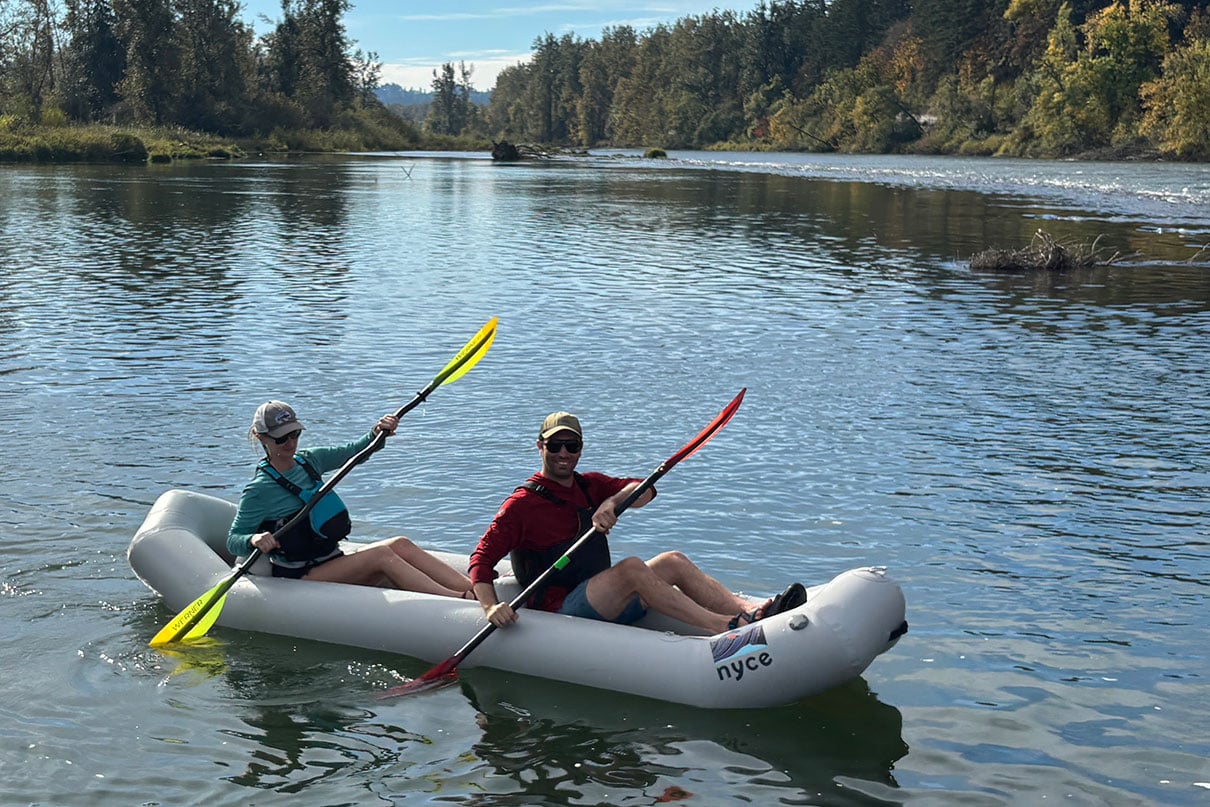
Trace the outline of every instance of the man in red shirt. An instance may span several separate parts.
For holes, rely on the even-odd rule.
[[[612,565],[605,535],[617,521],[615,509],[642,480],[575,471],[584,444],[579,420],[568,412],[555,412],[544,419],[536,442],[543,468],[505,500],[470,557],[469,572],[474,591],[492,625],[508,627],[519,618],[507,602],[499,602],[493,582],[495,565],[508,554],[521,585],[527,585],[553,565],[571,544],[592,526],[599,534],[574,553],[568,566],[552,575],[527,603],[534,608],[624,624],[633,623],[651,609],[717,634],[767,616],[772,600],[757,606],[731,592],[678,551],[662,553],[648,561],[630,556]],[[642,507],[657,494],[651,487],[630,506]]]

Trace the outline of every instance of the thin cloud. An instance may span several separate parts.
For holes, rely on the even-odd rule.
[[[449,58],[438,60],[423,58],[411,58],[383,64],[380,79],[382,84],[393,83],[405,88],[428,91],[432,88],[433,75],[444,63],[464,61],[472,70],[471,83],[476,90],[489,90],[494,88],[499,73],[505,69],[529,61],[533,54],[495,52],[491,55],[451,54]]]

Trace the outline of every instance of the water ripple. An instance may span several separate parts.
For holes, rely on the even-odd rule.
[[[392,159],[318,159],[146,168],[31,166],[0,173],[0,442],[10,449],[0,519],[11,539],[0,554],[0,588],[22,653],[5,661],[23,674],[0,705],[14,741],[0,750],[15,798],[68,804],[81,792],[122,803],[149,798],[227,802],[301,794],[316,802],[438,800],[475,790],[480,803],[651,803],[675,785],[699,799],[865,803],[958,794],[981,803],[1012,803],[1024,794],[1116,802],[1195,803],[1206,751],[1182,722],[1204,702],[1207,584],[1210,382],[1210,275],[1188,261],[1194,231],[1206,230],[1199,181],[1162,168],[930,161],[707,158],[697,163],[596,159],[504,167],[480,160],[410,155],[410,180]],[[295,403],[315,444],[349,439],[415,395],[489,316],[500,316],[498,340],[479,367],[408,415],[399,438],[341,484],[362,540],[404,532],[426,546],[466,552],[506,492],[538,466],[532,435],[545,412],[570,408],[586,424],[585,466],[643,476],[690,439],[743,386],[746,404],[710,445],[661,481],[657,504],[626,516],[613,533],[617,553],[648,556],[675,545],[737,589],[771,594],[792,579],[822,580],[850,566],[886,564],[907,590],[912,632],[852,690],[769,714],[708,716],[478,671],[464,687],[403,708],[366,709],[369,693],[422,669],[418,663],[229,632],[214,652],[176,659],[147,650],[145,640],[170,615],[131,577],[123,552],[149,505],[166,487],[187,487],[234,499],[256,460],[244,437],[252,409],[271,396]],[[991,242],[1026,243],[1043,215],[1060,234],[1146,254],[1136,263],[1064,275],[979,276],[961,258]]]

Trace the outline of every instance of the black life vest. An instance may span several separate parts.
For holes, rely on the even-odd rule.
[[[348,536],[351,530],[351,520],[346,506],[334,492],[328,491],[308,513],[308,518],[281,534],[276,534],[298,511],[281,518],[267,520],[261,524],[260,530],[274,533],[280,547],[273,554],[292,563],[323,559],[336,552],[339,542]],[[300,488],[272,467],[267,460],[262,460],[257,466],[288,491],[302,500],[306,504],[322,485],[322,475],[297,454],[294,459],[306,472],[314,484],[306,489]]]
[[[587,481],[578,473],[573,476],[589,504],[589,508],[577,507],[531,479],[515,490],[529,490],[562,507],[572,507],[576,510],[578,521],[576,533],[560,543],[546,549],[517,549],[509,553],[513,571],[522,586],[527,586],[555,564],[575,541],[592,527],[592,515],[597,506],[590,495]],[[570,591],[582,582],[611,567],[610,553],[606,535],[598,533],[577,550],[565,567],[554,571],[534,594],[530,602],[540,603],[547,587],[556,586]]]

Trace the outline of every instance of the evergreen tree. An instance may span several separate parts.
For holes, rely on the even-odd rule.
[[[666,90],[670,85],[665,56],[670,48],[671,34],[668,26],[660,25],[649,31],[640,41],[635,51],[634,64],[631,73],[620,81],[616,90],[610,125],[618,145],[642,147],[651,145],[672,146],[677,145],[668,140],[667,115],[665,110]]]
[[[568,33],[559,39],[548,33],[533,42],[534,53],[530,63],[529,80],[520,100],[524,136],[534,141],[548,143],[567,143],[572,141],[572,133],[578,129],[576,108],[581,95],[580,78],[580,65],[587,45]]]
[[[855,67],[864,53],[880,43],[886,31],[897,22],[907,18],[911,12],[909,0],[833,0],[826,4],[826,15],[816,19],[799,83],[802,88],[810,88],[821,82],[829,71]]]
[[[507,67],[498,74],[496,82],[486,114],[486,123],[488,131],[498,138],[512,138],[525,137],[526,130],[525,123],[524,97],[530,81],[532,66],[528,62]]]
[[[171,0],[113,0],[117,31],[125,47],[126,69],[116,88],[128,116],[136,122],[159,124],[175,121],[174,95],[176,77],[180,67],[173,10]]]
[[[671,30],[665,71],[672,81],[665,91],[667,123],[670,134],[669,144],[685,145],[694,147],[727,140],[742,134],[744,129],[743,102],[739,93],[742,69],[742,44],[745,37],[732,12],[715,12],[711,14],[681,19]]]
[[[582,90],[576,105],[576,118],[575,139],[580,145],[591,146],[611,137],[610,118],[616,87],[632,71],[637,37],[633,29],[626,25],[614,28],[606,28],[602,33],[601,41],[588,43],[581,61],[579,80]]]
[[[64,75],[60,90],[64,111],[73,118],[86,121],[97,120],[109,112],[118,100],[117,86],[125,71],[126,61],[125,52],[115,30],[116,18],[109,0],[68,0],[65,26],[68,37],[68,45],[64,57]]]
[[[746,17],[741,34],[741,72],[739,94],[745,98],[771,84],[785,88],[791,88],[799,76],[811,45],[813,31],[826,17],[826,8],[823,0],[771,0],[767,3],[763,0],[758,7]]]
[[[449,135],[460,135],[472,128],[477,123],[477,110],[472,98],[471,78],[473,70],[463,62],[459,63],[457,76],[453,62],[442,64],[440,73],[434,70],[432,88],[433,97],[426,122],[427,128],[434,133]]]
[[[358,48],[352,56],[352,75],[357,102],[362,107],[377,106],[379,102],[375,93],[380,85],[382,66],[375,52],[364,52]]]
[[[340,111],[351,107],[357,94],[353,63],[348,54],[349,44],[342,19],[350,6],[349,0],[282,0],[282,16],[271,36],[266,38],[265,72],[269,91],[285,97],[301,111],[306,126],[326,128],[332,125]]]
[[[251,31],[239,18],[240,4],[234,0],[175,0],[179,23],[177,27],[180,64],[177,89],[179,100],[177,121],[190,128],[221,133],[238,133],[249,100],[246,78],[250,72]]]

